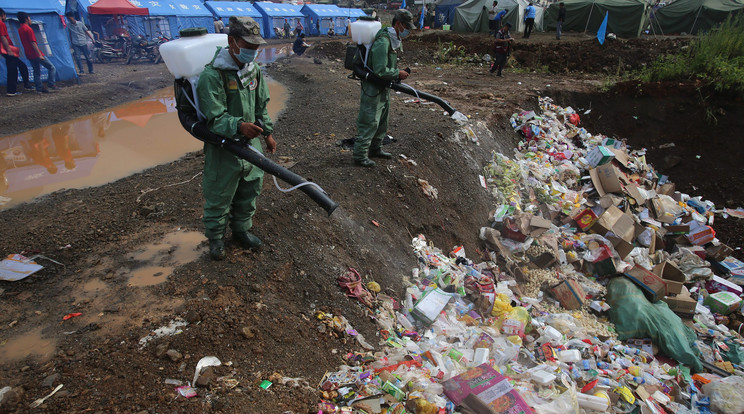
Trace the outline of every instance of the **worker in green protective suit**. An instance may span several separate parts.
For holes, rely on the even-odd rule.
[[[273,124],[266,109],[270,98],[268,86],[255,59],[260,45],[266,43],[260,35],[260,26],[252,18],[231,16],[229,22],[228,46],[217,50],[214,57],[201,74],[196,89],[200,107],[210,131],[224,138],[247,141],[260,152],[261,143],[258,137],[262,134],[268,151],[274,153],[277,145],[272,135]],[[205,162],[202,185],[205,201],[203,218],[212,260],[222,260],[225,256],[224,234],[229,220],[234,241],[243,248],[259,248],[262,243],[260,239],[248,231],[252,226],[252,220],[256,207],[256,198],[261,193],[264,171],[217,145],[204,143]],[[259,119],[263,121],[263,129],[253,123]]]
[[[353,157],[355,164],[366,167],[375,167],[375,162],[370,157],[390,159],[393,155],[382,150],[382,143],[387,131],[389,111],[389,89],[363,80],[361,86],[360,107],[357,122],[357,134],[354,145]],[[378,31],[370,48],[366,63],[366,67],[377,76],[388,81],[404,80],[409,76],[409,72],[397,69],[397,50],[401,49],[401,40],[407,36],[410,30],[414,29],[413,18],[409,10],[397,10],[392,21],[392,26]]]

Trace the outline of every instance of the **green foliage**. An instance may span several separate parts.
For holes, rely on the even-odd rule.
[[[696,79],[720,92],[744,92],[744,14],[738,14],[734,17],[730,16],[722,25],[701,36],[693,42],[688,50],[672,55],[663,56],[648,67],[640,72],[639,79],[645,82],[659,81],[692,80]]]

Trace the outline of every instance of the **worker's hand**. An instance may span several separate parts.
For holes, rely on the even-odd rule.
[[[409,73],[403,70],[400,70],[399,73],[399,78],[401,81],[406,79],[409,75]]]
[[[266,148],[267,152],[271,153],[275,153],[277,147],[277,143],[274,139],[272,134],[269,135],[265,137]]]
[[[245,137],[251,139],[258,137],[263,131],[263,129],[253,123],[243,122],[239,126],[239,133]]]

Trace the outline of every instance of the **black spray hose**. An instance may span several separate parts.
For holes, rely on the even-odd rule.
[[[419,91],[407,85],[382,79],[373,73],[368,71],[359,65],[354,65],[353,71],[355,75],[365,81],[368,81],[377,84],[378,86],[385,87],[436,103],[441,106],[444,110],[448,112],[451,117],[456,111],[448,102],[437,96]]]
[[[179,119],[183,128],[190,132],[192,136],[204,142],[219,145],[231,152],[240,158],[249,162],[267,173],[271,174],[294,186],[309,182],[307,180],[285,168],[280,166],[253,149],[248,147],[240,142],[229,139],[225,139],[211,132],[203,121],[199,121],[194,115],[185,113],[184,111],[178,111]],[[321,190],[315,185],[303,185],[298,188],[307,195],[327,212],[329,217],[339,205],[339,204],[330,199],[328,195]]]

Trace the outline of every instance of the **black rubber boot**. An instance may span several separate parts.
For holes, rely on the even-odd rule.
[[[256,236],[249,232],[233,232],[233,238],[242,248],[247,249],[253,249],[258,248],[262,245],[262,241]]]
[[[226,256],[224,245],[224,239],[210,239],[209,242],[209,251],[211,259],[218,261],[223,260]]]
[[[375,167],[376,163],[368,158],[364,158],[366,159],[358,160],[354,159],[354,163],[359,166],[370,168]]]
[[[392,159],[393,155],[391,153],[383,151],[381,148],[380,150],[374,151],[370,151],[369,153],[369,157],[379,158],[384,159]]]

